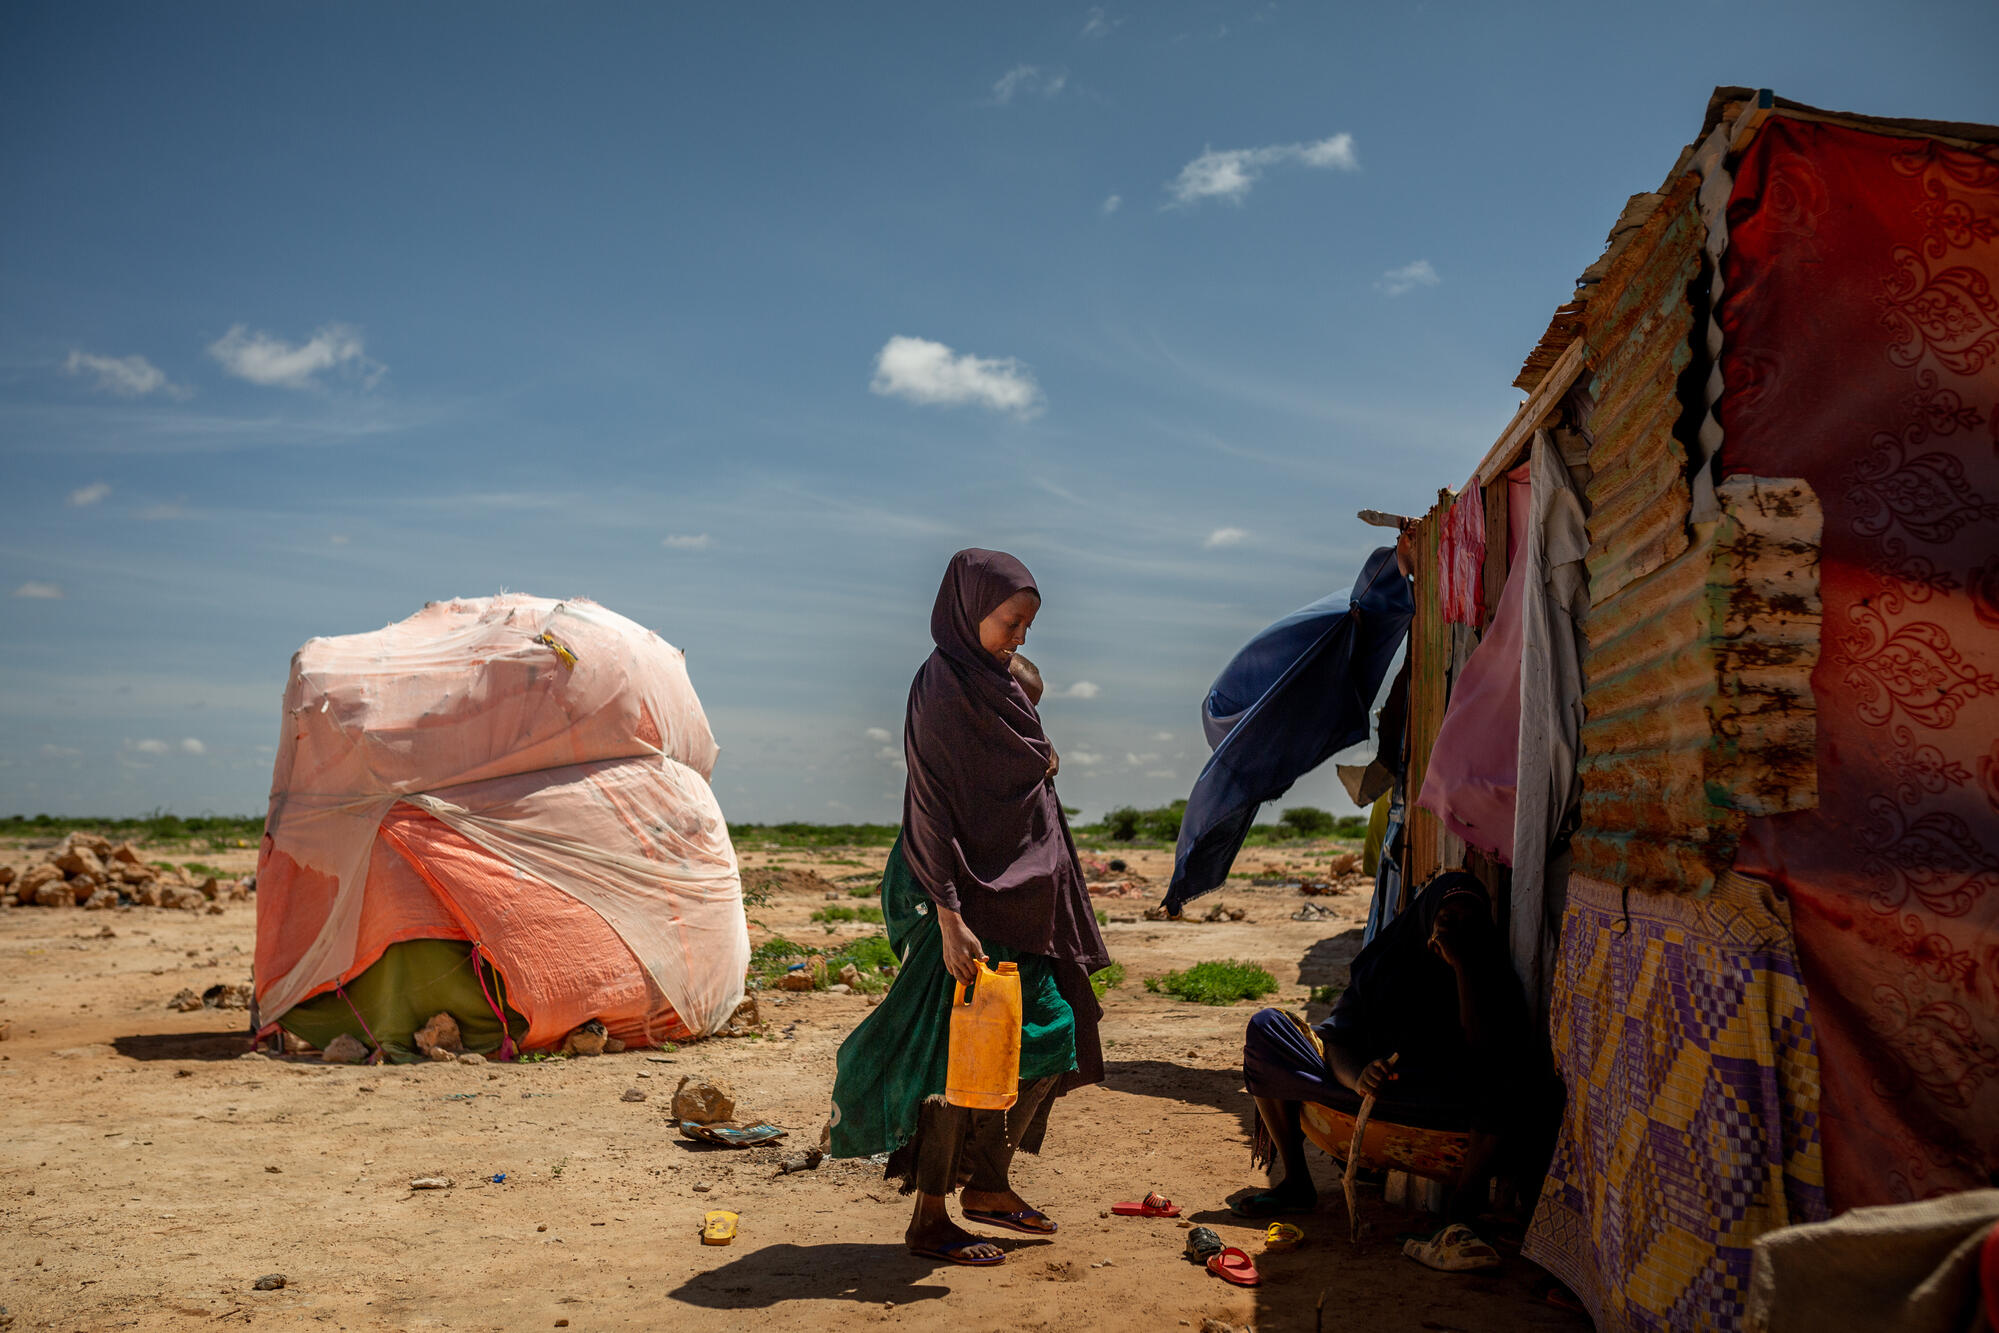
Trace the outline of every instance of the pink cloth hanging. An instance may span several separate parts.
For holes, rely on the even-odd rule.
[[[1510,865],[1513,853],[1518,764],[1524,580],[1509,572],[1494,619],[1452,687],[1447,711],[1438,732],[1417,804],[1437,815],[1446,827],[1469,845]],[[1513,534],[1524,533],[1531,513],[1527,466],[1508,474],[1509,548],[1518,548]],[[1479,558],[1484,547],[1483,495],[1473,484],[1452,508],[1445,527],[1447,537],[1459,512],[1477,513]]]
[[[1466,486],[1447,513],[1440,536],[1440,592],[1445,622],[1481,627],[1484,616],[1482,577],[1486,540],[1483,491],[1475,479]]]

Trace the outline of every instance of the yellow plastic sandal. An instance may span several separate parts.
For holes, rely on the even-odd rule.
[[[1299,1226],[1283,1222],[1273,1222],[1267,1227],[1264,1237],[1264,1253],[1282,1253],[1296,1248],[1304,1239],[1304,1233]]]
[[[722,1210],[712,1210],[704,1215],[701,1239],[704,1245],[727,1245],[736,1237],[739,1218],[738,1213]]]

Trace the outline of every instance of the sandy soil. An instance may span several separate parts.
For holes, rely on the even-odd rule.
[[[1251,919],[1227,924],[1126,922],[1153,898],[1107,901],[1109,942],[1131,979],[1107,997],[1108,1082],[1067,1097],[1056,1109],[1046,1156],[1020,1158],[1015,1186],[1063,1224],[1053,1240],[998,1236],[1010,1258],[992,1271],[940,1267],[903,1251],[907,1206],[864,1160],[776,1176],[777,1152],[698,1149],[672,1132],[665,1106],[680,1075],[697,1072],[732,1085],[743,1113],[773,1120],[801,1147],[818,1140],[839,1041],[868,1010],[864,996],[766,997],[770,1039],[712,1040],[679,1049],[523,1065],[348,1067],[246,1054],[246,1014],[165,1008],[178,990],[250,978],[255,905],[231,904],[219,917],[158,909],[0,911],[0,1109],[0,1298],[16,1329],[174,1329],[245,1324],[334,1329],[851,1328],[1058,1329],[1199,1327],[1206,1316],[1263,1330],[1576,1330],[1588,1325],[1530,1297],[1537,1271],[1514,1256],[1494,1279],[1436,1275],[1401,1257],[1395,1235],[1415,1220],[1368,1199],[1375,1238],[1350,1245],[1331,1161],[1317,1159],[1323,1205],[1299,1251],[1262,1260],[1263,1288],[1233,1289],[1179,1258],[1185,1232],[1174,1222],[1108,1217],[1108,1204],[1157,1189],[1254,1254],[1261,1234],[1228,1214],[1227,1198],[1262,1181],[1249,1167],[1238,1043],[1252,1006],[1205,1008],[1146,993],[1143,978],[1214,957],[1260,961],[1284,984],[1274,1002],[1303,1008],[1310,984],[1342,980],[1365,905],[1358,895],[1331,899],[1343,920],[1294,923],[1298,892],[1268,885],[1225,892]],[[882,852],[744,855],[745,865],[790,864],[836,879],[878,872]],[[790,938],[819,939],[807,917],[825,895],[792,890],[751,915]],[[698,1243],[700,1214],[716,1206],[741,1212],[741,1236],[726,1249]],[[250,852],[207,852],[181,857],[247,870]],[[1164,855],[1139,853],[1133,868],[1164,881]],[[448,1175],[453,1189],[411,1192],[413,1177]],[[282,1291],[251,1290],[269,1272],[286,1275]],[[1251,853],[1239,869],[1279,862]]]

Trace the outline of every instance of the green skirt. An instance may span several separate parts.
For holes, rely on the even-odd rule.
[[[830,1132],[830,1152],[833,1157],[866,1157],[895,1151],[914,1137],[923,1101],[944,1094],[947,1078],[950,1014],[956,985],[943,964],[940,930],[933,906],[908,869],[899,840],[890,855],[882,883],[882,906],[890,943],[901,961],[889,992],[844,1042],[838,1053]],[[982,941],[991,962],[1014,961],[1022,982],[1023,1022],[1020,1077],[1024,1083],[1072,1072],[1077,1067],[1074,1014],[1057,989],[1051,959]]]

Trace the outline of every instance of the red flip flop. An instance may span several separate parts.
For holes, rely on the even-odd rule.
[[[1239,1247],[1229,1246],[1209,1258],[1206,1266],[1211,1273],[1234,1285],[1248,1287],[1260,1285],[1260,1277],[1249,1255]]]
[[[1113,1214],[1131,1216],[1163,1218],[1177,1217],[1180,1212],[1179,1207],[1157,1192],[1151,1192],[1143,1200],[1137,1203],[1123,1202],[1113,1204],[1110,1210]]]

